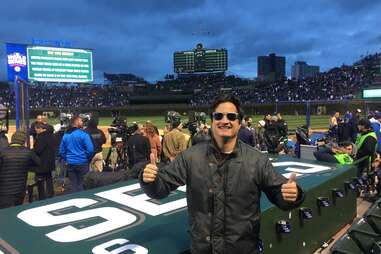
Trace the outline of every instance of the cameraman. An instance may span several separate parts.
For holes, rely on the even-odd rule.
[[[281,132],[277,123],[277,116],[273,116],[272,115],[271,120],[268,125],[267,123],[265,126],[264,139],[267,149],[268,153],[271,153],[276,154],[280,152],[283,148],[283,147],[280,142],[282,137],[282,136]]]
[[[325,146],[319,147],[319,149],[313,153],[316,160],[320,161],[336,163],[343,164],[341,165],[348,164],[352,164],[355,153],[354,152],[354,145],[350,142],[343,142],[336,146]]]
[[[142,132],[143,128],[141,124],[135,124],[131,127],[130,127],[133,132],[130,138],[128,139],[127,144],[127,154],[129,162],[129,168],[131,168],[137,163],[142,162],[146,162],[150,161],[151,146],[148,138],[144,136]]]
[[[200,143],[205,142],[207,142],[211,140],[211,137],[209,133],[209,129],[207,125],[205,124],[200,124],[200,126],[198,127],[196,127],[196,132],[191,135],[191,145],[193,146]],[[191,130],[190,132],[192,133]]]

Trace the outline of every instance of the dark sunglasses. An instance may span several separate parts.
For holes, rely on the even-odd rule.
[[[223,118],[226,114],[227,119],[230,121],[234,121],[238,119],[239,118],[239,114],[234,112],[229,112],[225,113],[219,112],[213,112],[212,115],[213,119],[218,121],[223,119]]]

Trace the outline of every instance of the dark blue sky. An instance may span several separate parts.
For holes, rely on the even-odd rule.
[[[17,1],[1,0],[0,17],[0,43],[9,42],[31,43],[33,38],[51,40],[59,40],[71,42],[74,47],[94,48],[94,69],[99,74],[103,72],[120,73],[134,73],[152,81],[162,79],[165,74],[173,71],[173,51],[192,49],[199,41],[209,48],[227,48],[229,52],[229,72],[244,77],[255,78],[257,71],[257,55],[266,55],[271,52],[286,56],[287,72],[290,76],[290,66],[297,60],[304,60],[311,64],[320,65],[323,71],[343,63],[350,64],[365,53],[381,52],[381,1],[371,0],[321,0],[315,1],[289,0],[245,1],[227,0],[204,1],[200,0],[137,0],[67,0],[63,1],[45,0],[21,0]],[[4,80],[6,75],[5,46],[0,44],[0,80]]]

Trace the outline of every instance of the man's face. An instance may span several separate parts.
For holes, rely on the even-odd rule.
[[[77,126],[75,127],[79,128],[83,128],[83,122],[82,118],[78,118],[76,121],[77,125],[76,123]]]
[[[237,109],[233,103],[229,102],[225,102],[220,104],[219,104],[215,110],[214,109],[214,113],[222,113],[223,115],[222,119],[219,119],[213,118],[211,127],[215,138],[236,138],[240,127],[240,123],[239,121]],[[234,113],[236,116],[236,120],[229,120],[227,114],[229,113],[233,113],[228,115],[232,117]]]
[[[36,118],[36,122],[41,123],[43,122],[43,116],[42,115],[38,115]]]
[[[360,125],[356,126],[358,127],[359,132],[364,132],[365,129],[364,126]]]
[[[339,112],[336,112],[334,116],[337,118],[341,115],[340,114]]]
[[[247,126],[250,127],[252,124],[252,118],[249,118],[247,122]]]
[[[344,147],[345,151],[345,153],[351,155],[353,153],[353,149],[352,145],[347,145],[349,146]]]

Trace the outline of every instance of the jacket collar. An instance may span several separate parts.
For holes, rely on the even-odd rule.
[[[211,139],[208,143],[208,153],[212,154],[217,155],[221,153],[220,149],[219,149],[212,133],[211,134]],[[232,153],[229,155],[233,158],[240,158],[242,153],[241,151],[242,149],[241,142],[237,137],[237,140]]]

